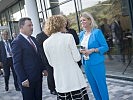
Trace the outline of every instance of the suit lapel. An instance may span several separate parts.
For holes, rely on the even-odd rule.
[[[25,45],[31,48],[33,52],[34,50],[35,54],[36,52],[32,46],[28,41],[29,40],[25,39],[21,34],[17,37],[21,39],[19,40],[22,40],[24,44],[25,42]],[[35,44],[36,44],[33,39],[32,39]]]
[[[39,45],[36,40],[35,38],[31,37],[31,38],[33,41],[36,47],[38,53],[39,47],[38,48]]]

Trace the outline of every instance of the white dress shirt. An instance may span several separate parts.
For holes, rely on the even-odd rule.
[[[9,52],[8,53],[7,46],[8,45],[11,52],[11,46],[8,40],[3,40],[6,52],[7,58],[13,57],[12,56]],[[7,43],[8,43],[9,44],[7,44]]]

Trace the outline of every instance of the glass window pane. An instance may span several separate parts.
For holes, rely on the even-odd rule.
[[[112,72],[118,72],[122,73],[123,72],[123,68],[120,66],[124,66],[119,64],[125,63],[130,61],[132,57],[131,58],[132,46],[133,45],[132,42],[131,23],[129,13],[128,4],[127,0],[81,0],[82,4],[81,2],[80,7],[82,7],[82,8],[83,13],[84,11],[92,13],[100,29],[102,30],[107,42],[110,49],[109,52],[106,53],[105,56],[106,59],[105,62],[107,66],[107,70]],[[107,32],[107,27],[104,26],[108,26],[108,29],[111,30]],[[113,61],[111,58],[112,55]],[[116,29],[115,30],[115,31],[112,30]],[[112,73],[114,74],[116,73]],[[115,70],[116,69],[118,70]]]

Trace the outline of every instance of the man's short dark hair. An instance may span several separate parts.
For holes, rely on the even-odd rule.
[[[21,28],[23,26],[24,26],[26,20],[30,20],[31,22],[31,18],[27,17],[24,17],[20,19],[18,23],[18,27]]]

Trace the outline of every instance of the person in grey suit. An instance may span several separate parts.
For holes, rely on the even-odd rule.
[[[3,66],[4,71],[4,75],[2,76],[4,76],[5,84],[5,90],[8,91],[9,89],[9,83],[10,71],[10,67],[12,70],[14,81],[14,83],[16,91],[19,91],[20,90],[18,85],[17,78],[16,74],[13,67],[12,57],[11,44],[12,41],[9,39],[9,36],[8,31],[4,30],[6,31],[3,31],[1,35],[2,35],[2,41],[0,41],[0,66]]]
[[[33,25],[31,19],[27,17],[25,17],[20,19],[18,25],[20,29],[20,33],[15,39],[12,43],[13,62],[14,68],[16,72],[18,78],[19,84],[21,88],[21,92],[23,96],[23,100],[42,100],[42,74],[47,75],[47,72],[45,67],[44,67],[41,59],[39,45],[35,38],[31,36],[33,29]]]

